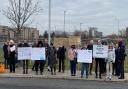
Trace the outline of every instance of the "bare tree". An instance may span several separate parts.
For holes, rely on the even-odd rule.
[[[23,27],[27,25],[31,22],[31,17],[36,14],[38,14],[41,10],[40,6],[39,8],[39,2],[41,1],[37,0],[8,0],[9,2],[9,4],[7,8],[3,10],[3,13],[7,18],[16,29],[13,29],[13,30],[17,36],[19,40],[20,36],[20,34],[22,30]]]

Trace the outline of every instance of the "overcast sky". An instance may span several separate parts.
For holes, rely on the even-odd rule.
[[[66,11],[66,31],[71,32],[75,30],[76,29],[80,30],[80,23],[84,23],[82,25],[82,30],[88,30],[89,27],[96,27],[106,35],[109,34],[118,32],[118,22],[117,18],[119,19],[120,25],[120,29],[123,29],[128,26],[128,0],[51,0],[52,2],[52,29],[53,31],[58,30],[62,30],[63,32],[63,25],[64,11]],[[49,29],[48,28],[48,1],[50,0],[41,0],[40,6],[44,9],[43,10],[38,16],[34,16],[33,19],[34,20],[31,26],[35,27],[37,26],[41,33],[45,30]],[[5,25],[10,25],[7,19],[1,14],[0,15],[0,24]],[[0,8],[6,8],[8,0],[0,0]]]

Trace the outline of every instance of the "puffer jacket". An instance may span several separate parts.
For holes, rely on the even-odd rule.
[[[109,49],[108,52],[108,57],[107,61],[109,62],[113,62],[114,64],[115,60],[115,49]]]
[[[70,61],[73,61],[75,57],[75,50],[71,49],[69,49],[68,53],[68,57]]]

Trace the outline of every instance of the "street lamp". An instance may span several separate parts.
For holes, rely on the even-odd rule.
[[[51,34],[50,36],[51,30],[51,0],[49,0],[49,18],[48,31],[48,42],[49,46],[51,42]]]
[[[65,21],[66,15],[66,11],[64,11],[64,34],[66,37],[65,30]]]
[[[117,24],[118,36],[119,38],[119,32],[120,28],[119,24],[120,25],[119,19],[120,18],[116,17],[115,18]]]
[[[83,23],[80,23],[80,33],[82,29],[81,28]]]

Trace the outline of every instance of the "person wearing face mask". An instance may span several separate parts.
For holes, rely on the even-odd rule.
[[[92,50],[93,52],[93,46],[94,42],[95,41],[91,40],[89,45],[87,47],[88,50]],[[91,64],[90,62],[90,66],[89,73],[91,76],[92,74],[93,62],[93,60]],[[94,59],[93,57],[92,59]]]
[[[62,45],[61,45],[58,50],[57,52],[57,56],[59,60],[59,71],[57,72],[61,72],[61,70],[62,70],[64,74],[65,68],[65,58],[66,48]]]
[[[102,73],[102,61],[105,59],[103,58],[95,58],[96,63],[95,61],[96,65],[95,63],[95,70],[96,78],[98,78],[98,69],[99,71],[99,78],[102,79],[101,75]],[[97,46],[98,45],[102,45],[101,40],[98,40]]]
[[[9,67],[8,68],[9,64],[9,41],[8,41],[4,43],[3,50],[4,56],[5,62],[4,60],[5,66],[5,68],[8,69]]]
[[[23,74],[28,74],[28,71],[29,59],[25,59],[24,61],[23,59]],[[24,40],[23,47],[30,47],[26,40]]]
[[[42,75],[44,70],[45,62],[45,60],[36,60],[35,63],[35,67],[36,75],[38,75],[38,71],[40,68],[40,75]],[[42,48],[43,46],[43,42],[42,41],[38,41],[37,48]]]
[[[81,78],[83,78],[84,72],[85,69],[86,71],[86,77],[88,80],[88,75],[89,63],[82,63],[81,66]],[[81,49],[83,50],[87,50],[87,45],[85,43],[85,46]],[[89,48],[88,50],[90,50]]]
[[[115,61],[115,50],[112,44],[110,46],[109,44],[108,57],[106,61],[106,71],[107,69],[106,74],[106,78],[107,80],[111,80],[112,76],[112,63],[116,62]]]
[[[16,56],[15,58],[16,51],[16,47],[13,40],[10,40],[10,44],[9,55],[9,59],[10,69],[10,73],[15,73],[15,67],[16,59],[15,61]]]
[[[77,64],[75,59],[76,55],[75,45],[72,45],[68,52],[68,57],[70,61],[70,66],[71,72],[71,76],[75,76],[76,74],[76,64]]]

